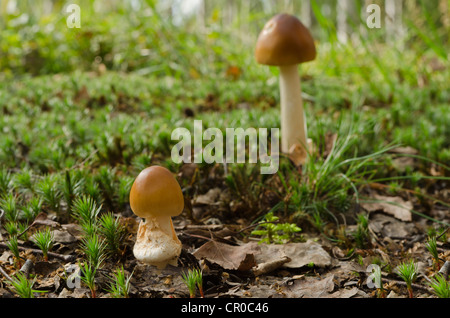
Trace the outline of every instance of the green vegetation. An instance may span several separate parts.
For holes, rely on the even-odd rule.
[[[15,259],[14,262],[16,266],[16,268],[20,268],[22,263],[18,246],[18,241],[16,236],[10,236],[10,237],[7,243],[6,242],[7,246],[11,252],[14,256]]]
[[[369,231],[368,227],[369,219],[367,215],[363,214],[359,214],[358,216],[357,229],[355,233],[354,232],[354,237],[356,245],[359,248],[364,248],[368,246],[369,236]]]
[[[397,266],[396,271],[397,269],[397,274],[405,281],[407,288],[409,296],[409,298],[413,298],[413,290],[412,285],[418,277],[417,266],[412,259],[408,262],[404,262]]]
[[[95,269],[100,268],[106,257],[105,251],[106,245],[105,241],[95,233],[88,236],[83,239],[81,244],[81,248],[89,264],[93,268]]]
[[[36,280],[37,279],[29,280],[26,276],[26,275],[19,271],[10,280],[6,281],[12,286],[14,292],[22,298],[34,298],[34,293],[39,293],[44,291],[33,290],[32,288]]]
[[[86,286],[90,289],[92,298],[96,298],[96,291],[97,291],[95,283],[95,278],[97,271],[98,268],[95,266],[86,262],[85,264],[79,265],[81,270],[81,274],[80,278],[82,282],[86,284]]]
[[[132,274],[130,275],[126,275],[123,266],[121,267],[116,269],[116,270],[113,275],[110,279],[110,288],[109,288],[111,295],[115,298],[129,298],[130,286],[130,280],[132,276]]]
[[[197,289],[198,289],[199,293],[202,298],[204,297],[203,288],[203,274],[201,270],[199,269],[193,268],[195,269],[188,269],[187,273],[185,272],[182,273],[182,278],[187,287],[188,287],[190,298],[195,298]]]
[[[277,244],[281,244],[289,242],[295,240],[295,233],[301,232],[301,228],[299,228],[296,224],[292,223],[279,223],[279,217],[274,216],[272,212],[266,214],[262,222],[258,223],[258,227],[261,227],[261,229],[256,229],[251,232],[252,235],[256,235],[261,237],[259,243]]]
[[[356,250],[369,248],[369,216],[361,207],[363,203],[377,201],[371,196],[376,192],[405,198],[414,203],[414,218],[421,218],[448,229],[449,224],[439,219],[437,212],[450,210],[446,188],[450,179],[450,86],[449,40],[450,28],[448,13],[440,9],[441,0],[405,0],[403,20],[404,34],[389,34],[385,23],[381,29],[368,29],[359,14],[351,16],[347,26],[348,42],[340,42],[336,34],[336,0],[311,0],[312,22],[311,29],[317,44],[317,59],[300,67],[308,130],[315,146],[306,164],[299,169],[283,155],[277,175],[260,175],[258,164],[197,164],[193,175],[186,177],[180,164],[175,164],[170,157],[172,146],[171,131],[182,126],[192,131],[194,119],[203,121],[203,128],[214,127],[224,131],[229,127],[275,128],[280,126],[279,109],[278,68],[258,66],[253,55],[256,37],[266,21],[276,13],[286,11],[299,15],[302,1],[208,1],[203,18],[188,17],[180,26],[172,22],[170,9],[160,7],[157,0],[135,1],[140,6],[134,7],[127,1],[81,1],[83,27],[73,30],[66,26],[65,2],[39,0],[31,6],[29,1],[16,1],[16,10],[6,10],[5,0],[0,7],[0,210],[3,215],[1,226],[8,234],[7,246],[20,266],[19,245],[33,238],[45,254],[52,248],[50,233],[38,232],[29,238],[26,229],[42,211],[60,224],[77,223],[82,227],[83,238],[80,242],[82,280],[96,297],[95,276],[109,259],[120,262],[131,252],[122,245],[127,233],[121,217],[129,212],[129,190],[136,175],[145,167],[156,164],[166,166],[177,175],[186,199],[190,200],[212,188],[221,189],[220,202],[213,206],[214,215],[226,224],[237,223],[248,229],[258,223],[257,228],[241,235],[256,236],[263,242],[281,244],[302,238],[299,233],[316,232],[342,247],[345,256],[354,255]],[[128,297],[130,278],[121,267],[113,275],[109,288],[112,297]],[[201,286],[201,272],[190,271],[183,276],[192,296]],[[14,282],[17,294],[33,298],[31,282],[18,275]],[[426,246],[438,269],[439,263],[436,241],[447,242],[446,236],[431,236]],[[413,265],[405,263],[397,269],[409,287],[416,277]],[[445,285],[437,276],[433,287],[439,297],[445,294]],[[196,224],[205,221],[186,210],[182,216]],[[355,1],[354,12],[364,12],[363,1]],[[347,232],[347,221],[356,227],[354,232]]]
[[[47,228],[44,230],[40,230],[33,234],[33,240],[36,245],[40,248],[43,254],[44,261],[48,261],[48,253],[51,249],[54,243],[54,235],[51,229]]]
[[[89,196],[83,196],[74,200],[72,208],[72,213],[73,217],[77,220],[82,227],[84,231],[85,236],[89,237],[94,234],[97,230],[98,217],[101,210],[101,206],[97,206],[97,204],[93,198]]]
[[[431,281],[430,285],[432,288],[436,296],[440,298],[450,298],[450,283],[441,274],[437,274],[436,276],[431,279]]]
[[[440,264],[439,253],[437,249],[437,240],[435,236],[431,236],[433,237],[429,237],[425,245],[427,249],[433,258],[433,262],[436,269],[439,270],[440,268]]]
[[[112,255],[119,254],[122,243],[126,231],[124,227],[120,222],[119,218],[114,216],[112,213],[107,213],[102,215],[99,221],[100,225],[100,229],[99,230],[101,234],[104,238],[106,242],[108,252]]]

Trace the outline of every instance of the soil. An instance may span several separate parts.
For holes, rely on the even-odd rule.
[[[413,285],[414,298],[436,298],[429,284],[430,278],[450,262],[450,244],[448,227],[443,229],[435,222],[414,214],[406,216],[382,205],[358,207],[369,212],[369,234],[363,248],[356,248],[352,235],[356,229],[356,222],[338,225],[330,223],[320,232],[306,222],[301,225],[302,231],[283,244],[272,244],[260,243],[258,238],[249,234],[254,228],[250,218],[230,218],[222,209],[221,201],[226,194],[223,189],[217,187],[191,198],[185,191],[186,205],[184,212],[173,219],[175,230],[184,247],[176,265],[161,270],[137,261],[132,252],[140,219],[135,216],[128,207],[120,213],[120,220],[127,230],[120,252],[107,258],[96,274],[96,298],[110,298],[109,288],[113,272],[122,265],[126,273],[131,276],[129,298],[190,298],[189,291],[181,275],[190,269],[197,268],[203,271],[203,293],[205,298],[373,298],[381,296],[391,298],[405,298],[409,295],[405,284],[395,272],[395,266],[412,258],[417,266],[418,276]],[[40,228],[49,227],[54,231],[55,241],[47,262],[43,259],[42,254],[30,241],[20,241],[22,262],[22,271],[35,280],[33,288],[39,292],[34,295],[41,298],[91,298],[93,293],[82,283],[75,284],[69,279],[71,275],[79,272],[79,265],[85,261],[79,245],[83,235],[80,225],[71,222],[63,223],[53,214],[43,212],[36,223],[28,229],[30,234]],[[0,242],[0,298],[17,297],[7,282],[7,276],[12,276],[20,268],[5,243],[3,231],[3,238]],[[439,261],[438,267],[425,246],[430,228],[441,229],[442,235],[438,241]],[[433,205],[428,215],[442,222],[449,222],[449,212],[438,205]],[[381,267],[384,290],[374,287],[371,263]],[[200,294],[197,288],[195,297],[199,298]]]

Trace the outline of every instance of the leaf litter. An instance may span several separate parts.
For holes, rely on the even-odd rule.
[[[242,234],[248,225],[245,217],[232,219],[234,224],[225,224],[227,208],[236,213],[255,208],[252,204],[266,202],[269,192],[248,202],[236,199],[217,179],[214,168],[206,175],[201,176],[202,170],[196,164],[187,164],[180,167],[178,178],[187,181],[187,189],[191,189],[199,182],[203,191],[196,191],[194,195],[186,194],[184,215],[174,218],[174,225],[184,248],[178,266],[159,270],[136,261],[131,253],[139,220],[129,213],[129,207],[125,207],[121,221],[126,226],[128,235],[123,239],[124,249],[120,258],[106,262],[96,279],[100,297],[111,297],[107,290],[108,278],[119,263],[123,265],[128,274],[132,274],[130,297],[189,297],[189,291],[180,277],[189,268],[200,268],[203,272],[206,297],[236,297],[335,298],[376,297],[376,290],[367,286],[368,265],[379,264],[389,297],[405,297],[406,289],[393,270],[403,259],[414,258],[419,266],[420,281],[416,287],[421,291],[416,297],[433,297],[432,293],[427,288],[427,277],[437,274],[424,245],[430,222],[416,217],[413,212],[416,202],[405,197],[389,194],[384,191],[369,191],[368,200],[361,202],[357,208],[367,213],[369,217],[368,227],[370,234],[367,238],[367,248],[362,249],[349,246],[346,241],[331,242],[327,236],[332,230],[335,235],[340,228],[331,226],[320,233],[308,227],[303,230],[305,240],[298,242],[288,242],[284,244],[262,244]],[[34,246],[21,241],[21,256],[33,264],[26,272],[36,278],[35,289],[45,292],[40,297],[90,298],[89,290],[84,285],[74,288],[68,285],[69,274],[77,271],[84,257],[78,246],[83,236],[80,225],[73,223],[60,223],[51,215],[40,213],[29,228],[30,235],[39,228],[51,228],[56,243],[48,262],[42,261],[41,255]],[[7,275],[16,272],[13,255],[4,244],[6,233],[0,233],[0,267]],[[407,155],[393,160],[400,172],[408,166],[416,164],[416,159],[407,156],[418,154],[413,148],[399,148],[392,151],[395,155]],[[445,222],[449,221],[448,207],[435,204],[430,207],[429,215]],[[450,259],[449,238],[444,242],[439,242],[440,258],[447,263]],[[5,275],[0,275],[0,297],[14,297],[5,282]],[[73,99],[79,100],[90,99],[87,90],[83,86]],[[335,135],[329,135],[325,151],[330,151],[330,146],[335,140]],[[448,189],[443,188],[438,192],[448,199]],[[348,224],[345,230],[350,232],[355,229],[355,224]],[[441,171],[436,167],[431,174],[442,175]],[[210,98],[209,103],[214,104],[215,100]]]

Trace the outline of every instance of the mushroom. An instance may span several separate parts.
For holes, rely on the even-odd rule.
[[[135,180],[131,188],[130,195],[130,205],[133,212],[142,219],[139,225],[136,242],[133,249],[133,253],[137,259],[147,264],[156,266],[160,269],[164,268],[169,264],[175,266],[177,265],[177,260],[181,252],[182,246],[175,232],[171,218],[180,214],[184,207],[184,198],[180,186],[170,171],[163,167],[159,166],[152,166],[142,170]]]
[[[308,29],[294,16],[287,14],[278,14],[266,23],[258,38],[256,46],[255,55],[256,61],[260,64],[278,66],[280,70],[280,92],[281,114],[281,151],[288,154],[296,165],[304,164],[308,153],[312,146],[312,141],[307,139],[307,129],[301,92],[301,85],[298,70],[298,64],[314,60],[316,56],[316,50],[314,41]],[[305,147],[309,148],[307,151]]]

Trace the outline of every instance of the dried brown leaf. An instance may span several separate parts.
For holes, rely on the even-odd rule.
[[[197,259],[206,259],[211,262],[219,265],[225,269],[230,270],[246,271],[249,270],[256,265],[254,253],[259,253],[259,247],[257,243],[247,243],[239,246],[235,246],[215,241],[211,241],[206,243],[196,250],[193,254]]]
[[[331,265],[331,256],[324,250],[320,244],[311,241],[300,243],[289,243],[277,245],[272,244],[270,245],[265,244],[261,245],[261,252],[257,256],[257,262],[260,263],[268,262],[269,260],[279,258],[286,255],[291,261],[286,263],[282,267],[291,268],[300,268],[311,263],[318,267],[325,267]]]
[[[333,281],[335,275],[330,275],[322,279],[313,277],[305,277],[305,279],[299,280],[294,281],[292,285],[288,286],[285,290],[287,298],[323,298],[330,297],[330,293],[334,290],[335,285]]]
[[[400,220],[408,222],[412,221],[412,215],[411,210],[413,209],[413,205],[411,202],[403,200],[401,197],[391,197],[379,195],[375,195],[373,199],[379,200],[379,202],[374,202],[366,203],[368,202],[361,203],[363,208],[370,212],[381,211],[391,215]]]

